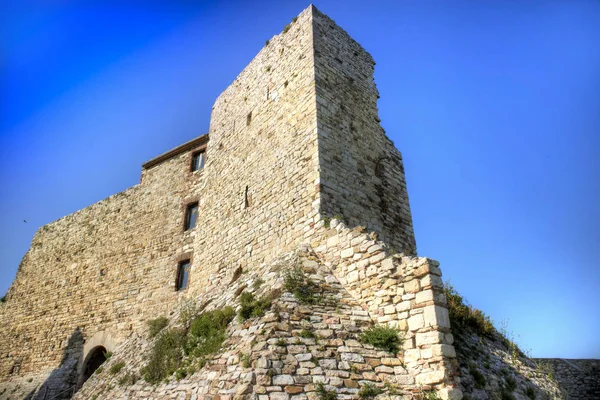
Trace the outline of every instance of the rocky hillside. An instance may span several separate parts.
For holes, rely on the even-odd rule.
[[[463,392],[463,399],[488,400],[563,399],[568,397],[559,387],[553,376],[549,364],[541,362],[535,362],[524,354],[517,345],[494,327],[490,319],[483,312],[465,304],[461,296],[450,286],[446,285],[446,293],[455,340],[454,344],[460,367],[460,385]]]

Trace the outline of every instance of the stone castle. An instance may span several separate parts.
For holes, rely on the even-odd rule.
[[[405,390],[433,390],[442,398],[460,399],[457,362],[438,262],[417,256],[402,158],[379,124],[377,106],[378,92],[373,79],[374,61],[365,50],[329,18],[311,5],[268,43],[214,103],[209,132],[143,164],[140,184],[38,229],[0,309],[0,399],[20,392],[32,398],[67,398],[83,385],[76,398],[244,398],[258,395],[260,400],[313,399],[316,378],[337,388],[341,396],[356,398],[359,382],[394,382]],[[301,251],[300,262],[337,292],[342,302],[336,308],[307,310],[306,319],[329,340],[330,354],[320,353],[305,342],[296,353],[288,347],[289,366],[273,348],[273,339],[265,336],[263,348],[257,349],[258,328],[240,326],[232,335],[238,337],[214,364],[228,367],[197,372],[186,384],[150,389],[139,382],[128,392],[114,392],[114,385],[103,385],[96,376],[86,382],[100,364],[99,351],[112,351],[114,356],[138,365],[147,321],[159,315],[174,315],[190,299],[213,305],[218,303],[236,306],[236,297],[258,276],[274,287],[279,284],[272,268],[283,256]],[[403,332],[405,342],[397,358],[360,345],[350,334],[371,323],[392,325]],[[294,338],[296,304],[283,302],[282,307],[289,307],[287,331],[280,321],[260,320],[261,332],[275,332],[286,340]],[[244,350],[250,352],[254,373],[237,372],[232,360]],[[267,365],[276,372],[274,377],[263,368]]]

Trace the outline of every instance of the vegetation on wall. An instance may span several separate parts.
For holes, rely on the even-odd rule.
[[[232,307],[224,308],[202,313],[192,320],[189,328],[184,327],[178,328],[161,329],[158,334],[150,353],[146,366],[142,368],[141,372],[145,380],[151,383],[156,384],[174,374],[180,379],[195,370],[196,365],[202,367],[205,363],[208,356],[219,350],[226,337],[226,328],[236,314]]]
[[[446,296],[452,328],[459,331],[471,330],[480,335],[493,339],[496,331],[489,316],[488,316],[480,310],[473,307],[465,302],[462,296],[459,295],[452,285],[446,282],[444,286],[444,291]]]
[[[321,296],[318,292],[318,285],[309,278],[304,272],[301,267],[297,266],[285,272],[284,279],[284,290],[285,290],[293,294],[301,303],[308,304],[315,304],[320,302]]]
[[[381,325],[377,325],[370,328],[361,335],[361,340],[363,343],[370,344],[375,347],[383,349],[392,353],[397,354],[402,343],[402,340],[397,329]]]
[[[153,338],[164,328],[168,325],[168,320],[166,317],[162,316],[148,321],[147,320],[149,338]]]
[[[265,311],[271,307],[272,301],[272,297],[271,295],[260,298],[256,298],[254,294],[247,292],[243,292],[240,297],[240,301],[241,307],[238,314],[239,319],[242,321],[246,320],[250,318],[257,317],[264,315]]]

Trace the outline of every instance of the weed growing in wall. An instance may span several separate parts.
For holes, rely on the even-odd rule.
[[[423,400],[441,400],[436,391],[434,390],[422,390],[421,392]]]
[[[262,285],[264,282],[264,281],[261,277],[255,279],[252,285],[252,287],[255,291],[259,289]]]
[[[321,300],[321,296],[317,291],[319,286],[309,278],[304,272],[301,267],[297,266],[285,272],[284,279],[284,289],[287,291],[292,293],[301,303],[308,304],[316,304]]]
[[[119,373],[125,365],[126,364],[122,361],[119,361],[111,366],[109,370],[110,374],[115,375]]]
[[[299,333],[299,335],[300,337],[305,338],[317,339],[317,335],[312,330],[304,329]]]
[[[465,303],[463,299],[449,282],[445,282],[444,289],[447,301],[450,319],[453,327],[459,331],[463,331],[469,329],[482,336],[494,339],[495,330],[491,320],[487,315],[480,310],[473,307]]]
[[[149,338],[153,338],[163,329],[168,325],[168,320],[166,317],[162,316],[155,319],[147,321]]]
[[[185,327],[165,329],[158,333],[157,338],[149,355],[147,365],[140,371],[147,382],[156,384],[177,372],[178,379],[180,379],[191,370],[183,368],[185,364],[196,360],[200,365],[204,365],[207,356],[219,350],[226,337],[226,328],[236,314],[232,307],[202,313],[191,321],[189,329]]]
[[[359,392],[358,393],[359,397],[364,400],[369,399],[371,399],[375,397],[383,392],[384,391],[371,383],[365,383],[361,388]]]
[[[139,378],[136,374],[127,372],[129,373],[124,374],[118,381],[119,385],[124,386],[129,386],[135,384]]]
[[[322,382],[318,382],[316,386],[316,392],[319,398],[319,400],[337,400],[337,394],[335,390],[327,390]]]
[[[243,292],[240,297],[240,301],[241,307],[238,314],[239,319],[243,321],[253,317],[259,317],[264,315],[265,311],[271,307],[272,301],[272,296],[265,296],[261,298],[256,298],[256,296],[249,292]]]
[[[370,344],[375,347],[383,349],[396,355],[402,343],[402,340],[397,329],[381,325],[377,325],[370,328],[361,335],[361,340],[363,343]]]
[[[484,388],[486,384],[486,380],[484,375],[475,368],[470,368],[469,371],[472,376],[473,376],[475,383],[475,387],[478,389],[482,389]]]

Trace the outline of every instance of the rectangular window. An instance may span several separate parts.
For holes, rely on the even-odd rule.
[[[193,153],[192,156],[191,170],[192,172],[197,171],[204,168],[205,160],[205,151],[198,151],[200,152]]]
[[[178,265],[177,278],[176,286],[176,290],[183,290],[187,288],[189,279],[190,265],[190,260],[181,261]]]
[[[196,225],[198,213],[198,204],[197,202],[188,205],[186,210],[185,223],[185,229],[186,231],[194,228]]]

